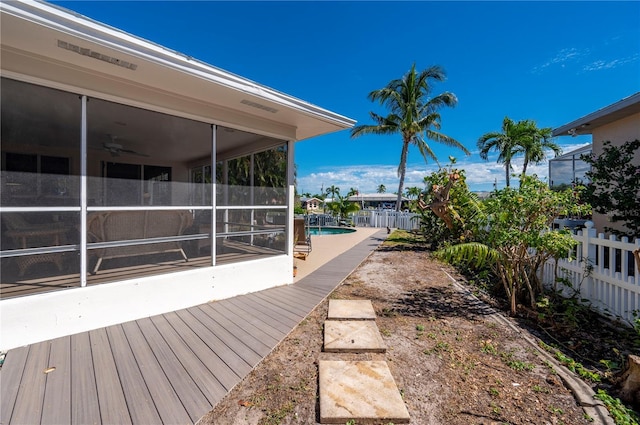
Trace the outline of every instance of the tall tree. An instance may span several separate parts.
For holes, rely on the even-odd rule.
[[[524,156],[523,170],[521,176],[525,177],[529,163],[537,164],[546,159],[546,150],[553,150],[555,157],[561,153],[561,149],[552,139],[552,128],[538,128],[534,120],[523,120],[515,122],[506,116],[503,121],[501,132],[492,132],[486,133],[479,138],[477,145],[480,150],[479,155],[482,159],[487,160],[490,151],[494,150],[498,152],[497,162],[502,162],[505,167],[506,186],[510,187],[511,164],[514,157],[520,155]]]
[[[377,188],[377,193],[385,193],[386,191],[386,186],[384,184],[380,184]]]
[[[334,185],[332,185],[326,189],[326,193],[327,195],[331,195],[332,199],[336,197],[337,194],[338,196],[340,192],[340,188]]]
[[[421,194],[422,191],[423,190],[418,187],[417,187],[413,186],[415,187],[410,187],[406,188],[406,196],[411,199],[417,199],[420,194]]]
[[[522,176],[526,175],[526,171],[529,163],[538,164],[546,159],[546,151],[551,150],[554,154],[554,158],[563,153],[561,149],[552,139],[552,130],[550,127],[538,128],[534,120],[526,120],[521,123],[524,127],[525,137],[518,141],[518,146],[516,146],[515,153],[524,155],[524,160]]]
[[[387,135],[400,135],[402,139],[402,147],[400,161],[398,168],[399,185],[397,193],[396,211],[400,210],[405,177],[408,152],[410,145],[416,146],[425,160],[429,158],[437,162],[435,154],[426,140],[430,140],[460,149],[468,155],[469,151],[458,141],[437,131],[441,128],[439,109],[445,106],[452,107],[457,104],[457,98],[453,93],[445,92],[434,97],[430,97],[432,89],[431,82],[444,80],[446,75],[443,69],[437,65],[418,72],[414,63],[409,72],[399,79],[392,80],[384,87],[369,93],[368,98],[373,102],[378,102],[389,110],[389,115],[382,116],[370,111],[371,117],[375,124],[357,126],[352,129],[351,134],[352,139],[366,134]]]
[[[525,137],[525,126],[520,122],[517,123],[505,116],[502,125],[501,132],[489,132],[482,135],[478,140],[477,145],[480,150],[479,155],[483,160],[488,160],[489,152],[493,150],[497,151],[499,155],[497,159],[497,163],[503,163],[505,167],[506,186],[510,187],[510,173],[512,169],[511,163],[516,151],[519,141]]]

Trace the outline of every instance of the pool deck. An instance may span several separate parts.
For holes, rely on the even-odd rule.
[[[207,413],[265,357],[373,251],[386,237],[386,229],[359,228],[354,234],[312,236],[313,252],[304,260],[296,260],[298,274],[293,285],[287,285],[200,305],[190,308],[13,349],[8,352],[0,374],[0,424],[79,424],[83,423],[154,424],[194,423]]]

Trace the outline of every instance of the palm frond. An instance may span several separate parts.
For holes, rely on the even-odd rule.
[[[441,259],[451,264],[462,263],[468,264],[474,267],[478,268],[487,266],[491,266],[500,259],[500,253],[494,249],[484,244],[476,242],[469,242],[471,243],[460,244],[449,246],[436,251],[434,254],[437,258]]]

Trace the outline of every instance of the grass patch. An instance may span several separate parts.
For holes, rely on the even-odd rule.
[[[396,247],[408,245],[421,245],[425,242],[424,238],[420,235],[409,232],[404,230],[397,229],[392,232],[382,244],[382,246],[391,247]]]

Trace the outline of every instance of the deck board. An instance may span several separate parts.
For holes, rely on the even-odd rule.
[[[186,325],[175,312],[163,315],[168,318],[175,330],[192,350],[195,354],[206,366],[211,373],[215,373],[216,377],[225,389],[228,391],[241,379],[239,374],[233,369],[210,346],[205,343],[195,331]]]
[[[39,423],[41,419],[43,401],[46,378],[44,371],[47,367],[49,355],[50,342],[46,342],[39,344],[35,344],[30,347],[26,360],[23,374],[17,396],[11,421],[18,424],[26,424]]]
[[[246,312],[253,311],[264,313],[265,320],[281,323],[290,330],[297,324],[298,320],[283,315],[272,306],[270,306],[260,300],[261,299],[256,300],[255,297],[250,297],[249,295],[245,295],[242,300],[229,300],[233,302],[237,308]]]
[[[97,423],[100,417],[100,412],[91,346],[88,332],[70,336],[71,342],[71,346],[70,361],[72,369],[71,382],[71,424],[78,424]]]
[[[227,391],[214,374],[192,350],[171,325],[164,316],[156,316],[149,319],[153,324],[161,335],[167,345],[167,347],[171,349],[194,383],[207,399],[209,405],[213,406],[216,403],[225,395]],[[208,356],[209,359],[214,356]]]
[[[240,377],[246,375],[251,370],[253,365],[245,360],[237,351],[225,344],[221,337],[215,334],[204,325],[192,314],[188,311],[183,310],[175,313],[204,341],[206,341],[212,351],[216,352],[225,363]]]
[[[71,347],[71,338],[68,336],[51,341],[49,360],[48,365],[57,369],[47,374],[43,406],[42,423],[53,425],[71,423],[71,358],[69,354]]]
[[[314,308],[316,304],[308,303],[305,301],[292,297],[288,294],[271,292],[272,291],[265,291],[255,295],[267,301],[274,304],[293,314],[305,316]]]
[[[123,323],[122,328],[128,340],[137,364],[161,419],[161,423],[176,424],[180,424],[189,423],[191,419],[181,402],[175,402],[180,400],[169,380],[165,374],[161,365],[149,346],[136,321]]]
[[[130,347],[123,329],[120,325],[107,327],[107,332],[111,345],[113,356],[118,359],[116,364],[117,370],[121,380],[121,388],[127,404],[130,408],[131,422],[135,424],[142,424],[161,423],[161,418],[156,408],[149,390],[139,369],[138,364]]]
[[[90,331],[91,348],[95,366],[94,368],[102,421],[104,423],[111,423],[124,424],[131,423],[131,419],[122,389],[123,385],[120,380],[110,342],[105,328]],[[122,360],[118,358],[118,365]]]
[[[201,390],[195,383],[192,376],[189,374],[171,348],[165,341],[150,319],[143,319],[136,321],[139,327],[168,380],[171,384],[179,400],[181,400],[186,412],[192,422],[196,422],[200,418],[201,408],[206,405],[213,406],[207,399]]]
[[[205,315],[210,319],[212,324],[215,323],[215,327],[209,328],[215,331],[218,329],[220,333],[227,333],[242,341],[245,345],[249,347],[262,358],[270,352],[272,345],[276,341],[267,336],[264,338],[260,338],[256,337],[256,333],[251,332],[243,326],[239,326],[222,315],[217,314],[210,308],[205,305],[198,306],[198,310],[194,309],[190,310],[193,312],[198,311],[203,315]]]
[[[268,347],[253,337],[245,333],[236,334],[221,326],[212,317],[207,315],[201,308],[197,307],[189,310],[192,315],[203,324],[206,328],[217,336],[227,347],[233,351],[248,364],[252,366],[256,365],[268,351]]]
[[[5,424],[10,423],[20,385],[25,367],[27,357],[29,350],[29,346],[25,346],[14,349],[7,353],[3,367],[3,371],[0,375],[0,423]]]
[[[292,285],[287,285],[113,326],[10,350],[0,373],[0,423],[5,424],[41,423],[102,424],[112,423],[152,424],[195,423],[213,407],[294,329],[380,242],[383,231],[364,241]],[[113,275],[143,272],[134,269],[114,271]],[[167,265],[167,269],[193,266],[180,263],[176,265]],[[56,367],[55,372],[43,373],[48,367]],[[108,279],[108,272],[94,279]]]
[[[207,305],[218,314],[223,315],[230,320],[237,324],[253,330],[263,337],[269,337],[276,341],[273,346],[287,334],[288,329],[285,325],[280,326],[276,323],[267,323],[258,315],[254,312],[246,313],[235,308],[226,307],[231,303],[211,303]]]
[[[241,302],[249,301],[260,307],[264,311],[269,311],[271,316],[279,320],[286,320],[291,327],[295,327],[300,320],[304,317],[297,313],[293,313],[278,305],[260,296],[256,293],[246,295]]]

